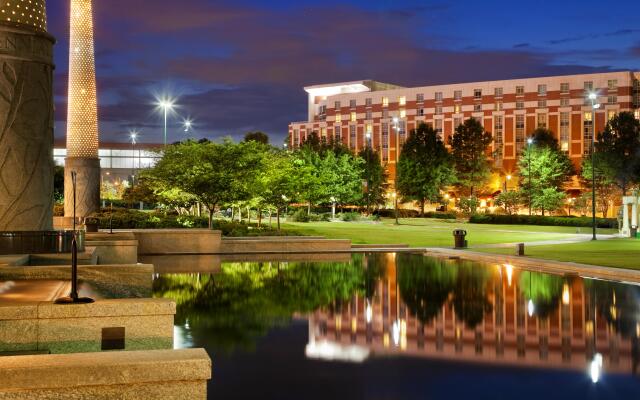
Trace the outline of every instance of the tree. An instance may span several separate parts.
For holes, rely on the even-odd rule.
[[[54,186],[54,199],[56,203],[61,204],[64,202],[64,167],[56,165],[54,168],[54,180],[53,178]]]
[[[603,157],[603,153],[594,153],[595,163],[596,209],[602,213],[603,218],[607,217],[609,205],[620,201],[621,197],[621,190],[612,173],[610,173],[608,164],[605,157]],[[581,177],[583,187],[591,188],[593,184],[593,170],[591,157],[583,157]],[[589,200],[589,205],[591,202],[591,194]]]
[[[421,215],[424,216],[424,206],[427,201],[439,201],[441,194],[441,190],[455,180],[452,159],[443,142],[435,130],[430,126],[422,123],[412,132],[403,146],[398,165],[396,187],[400,194],[406,199],[420,203]]]
[[[122,198],[126,201],[131,204],[139,202],[150,203],[154,203],[158,202],[158,197],[155,193],[153,188],[149,180],[143,177],[141,177],[135,186],[129,187],[125,189]]]
[[[475,118],[470,118],[457,127],[453,135],[449,138],[457,180],[457,184],[463,192],[472,196],[475,194],[475,188],[483,185],[488,180],[491,170],[490,164],[487,158],[487,151],[493,139],[490,133],[485,131],[482,125]]]
[[[264,133],[259,131],[254,131],[256,132],[249,132],[245,134],[244,138],[244,142],[254,141],[259,143],[266,144],[264,145],[269,144],[269,137],[268,135]]]
[[[522,200],[519,192],[515,191],[507,191],[499,194],[496,198],[495,202],[497,206],[504,206],[505,212],[509,215],[515,214],[518,212],[519,206]]]
[[[266,155],[265,163],[257,182],[257,186],[261,197],[266,205],[271,206],[276,209],[277,223],[278,230],[280,230],[280,218],[281,212],[289,203],[295,194],[295,180],[293,158],[289,152],[271,149]]]
[[[534,140],[522,153],[518,163],[520,179],[521,195],[526,206],[531,198],[532,208],[540,209],[544,216],[547,209],[543,205],[553,205],[550,189],[561,192],[564,185],[575,172],[574,166],[566,153],[562,152],[551,132],[544,130],[538,130],[533,133],[533,138],[538,137],[543,138],[539,142]],[[560,198],[559,193],[555,198]],[[540,197],[539,201],[535,200]]]
[[[616,183],[621,190],[623,195],[626,195],[627,191],[631,185],[639,182],[640,178],[640,121],[636,119],[633,113],[629,112],[621,112],[611,119],[607,124],[603,132],[598,134],[595,149],[597,157],[597,168],[606,175],[608,179]]]
[[[553,212],[559,210],[564,206],[564,202],[566,195],[563,191],[559,191],[555,188],[549,187],[550,188],[545,188],[538,192],[534,198],[533,196],[532,204],[533,208],[542,210],[542,214],[544,215],[545,211]]]
[[[375,207],[386,204],[385,196],[389,186],[387,182],[388,176],[384,165],[380,161],[380,156],[378,152],[370,146],[367,146],[359,152],[358,157],[364,161],[361,179],[367,183],[365,192],[362,199],[362,203],[366,206],[367,214],[371,207]]]

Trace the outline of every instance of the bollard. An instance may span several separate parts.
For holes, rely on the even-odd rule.
[[[524,256],[525,254],[525,247],[524,243],[517,243],[516,246],[516,256]]]

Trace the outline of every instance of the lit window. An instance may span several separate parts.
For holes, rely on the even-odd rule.
[[[322,138],[326,138],[327,134],[327,129],[325,128],[321,128],[321,136]]]
[[[519,152],[524,146],[525,140],[525,116],[521,114],[517,114],[515,119],[516,139],[516,147]]]
[[[560,85],[560,89],[561,93],[568,93],[570,88],[569,83],[561,83]]]
[[[614,80],[608,80],[608,89],[611,90],[616,90],[617,88],[617,79],[612,79]]]
[[[424,94],[422,93],[420,93],[416,95],[416,101],[419,102],[424,102]]]
[[[382,100],[382,105],[383,107],[387,107],[389,103],[389,101],[388,97],[383,97]]]
[[[501,147],[503,143],[503,116],[501,115],[498,115],[494,116],[494,140],[497,147]]]
[[[366,132],[370,134],[371,134],[373,130],[372,128],[372,124],[367,124],[366,127]]]
[[[406,97],[404,96],[400,96],[398,102],[400,106],[402,106],[406,105]]]
[[[342,121],[342,117],[341,114],[336,114],[335,117],[335,121],[336,123],[340,123]]]
[[[569,146],[570,132],[570,112],[560,112],[560,140],[563,151],[568,151]]]
[[[443,123],[442,119],[436,119],[434,120],[435,126],[435,130],[439,137],[442,137],[443,131]]]
[[[404,110],[400,110],[400,118],[406,118],[406,110],[402,109]]]
[[[355,108],[356,106],[356,101],[357,100],[353,99],[351,100],[350,101],[350,108]]]
[[[516,86],[516,95],[520,96],[523,95],[524,95],[524,86]]]
[[[588,92],[593,91],[593,82],[591,81],[585,81],[584,84],[584,90]]]
[[[482,90],[480,89],[474,89],[474,99],[477,100],[481,100],[482,98]]]
[[[350,118],[351,122],[356,122],[357,120],[357,116],[356,112],[351,112],[350,114]]]
[[[462,92],[461,90],[457,90],[455,91],[454,92],[454,100],[458,101],[462,99]]]
[[[583,129],[583,133],[584,153],[587,154],[591,154],[591,145],[593,138],[593,116],[591,112],[584,112]]]
[[[443,99],[443,93],[441,92],[435,92],[435,101],[437,102],[441,102]]]
[[[545,96],[547,93],[547,88],[546,84],[539,84],[538,87],[538,95],[541,96]]]
[[[454,105],[454,113],[457,114],[461,113],[461,106],[459,104],[455,104],[457,105]]]
[[[335,129],[335,131],[334,140],[339,143],[343,141],[342,140],[341,130],[340,126],[336,126]]]
[[[608,120],[612,120],[616,115],[616,111],[614,110],[610,110],[607,112],[607,116]]]
[[[494,96],[498,98],[502,97],[503,95],[503,88],[501,87],[496,87],[494,91]]]
[[[639,120],[640,120],[640,110],[635,110],[634,113],[635,118]]]

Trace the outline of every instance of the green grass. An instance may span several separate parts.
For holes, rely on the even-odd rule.
[[[589,241],[587,242],[553,245],[531,246],[525,249],[526,255],[531,257],[552,260],[574,262],[595,265],[634,269],[640,269],[640,240],[628,239],[612,239],[610,240],[602,240],[594,242]],[[513,248],[487,248],[483,249],[474,249],[474,251],[480,251],[489,253],[504,254],[513,254]]]
[[[283,224],[284,228],[298,232],[305,235],[315,235],[330,238],[351,239],[354,244],[406,244],[413,247],[449,247],[453,246],[452,231],[459,228],[467,230],[468,234],[467,239],[470,245],[507,243],[527,241],[558,240],[570,238],[576,234],[578,228],[572,227],[509,225],[468,224],[470,223],[431,219],[400,219],[400,225],[395,225],[393,219],[383,219],[380,223],[362,222],[327,222],[289,223]],[[590,228],[580,228],[581,233],[588,233]],[[599,230],[600,233],[611,233],[611,230]]]

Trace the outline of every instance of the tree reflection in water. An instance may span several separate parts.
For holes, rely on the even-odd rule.
[[[519,288],[527,300],[531,300],[535,306],[535,315],[543,319],[549,317],[559,306],[561,301],[563,286],[565,279],[560,276],[529,271],[525,271],[519,274]]]

